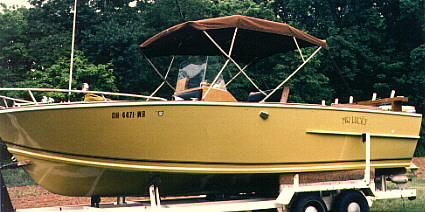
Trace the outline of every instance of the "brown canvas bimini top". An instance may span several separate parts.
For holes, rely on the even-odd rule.
[[[146,56],[150,57],[172,55],[223,55],[220,51],[208,38],[202,31],[205,31],[221,46],[224,51],[228,52],[230,47],[235,28],[239,28],[238,29],[232,53],[232,58],[240,62],[249,62],[257,58],[261,58],[297,49],[293,37],[296,37],[300,48],[302,48],[316,45],[328,48],[326,41],[315,37],[299,30],[284,23],[275,22],[256,18],[239,15],[213,18],[194,21],[190,21],[173,26],[155,35],[141,44],[142,51]]]

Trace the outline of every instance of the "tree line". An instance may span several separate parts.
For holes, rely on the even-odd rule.
[[[425,0],[370,0],[354,1],[332,0],[193,0],[78,0],[77,13],[73,88],[80,89],[83,83],[88,83],[91,90],[116,91],[143,94],[150,94],[161,83],[160,79],[141,55],[139,45],[153,35],[176,24],[186,21],[237,14],[283,22],[319,38],[326,39],[330,49],[323,52],[287,83],[291,90],[289,101],[297,102],[318,103],[324,98],[328,104],[336,97],[341,102],[348,102],[349,96],[353,96],[358,101],[371,99],[372,93],[377,93],[379,98],[388,98],[392,90],[396,90],[396,95],[409,96],[409,104],[415,105],[418,112],[423,113],[425,109]],[[27,0],[32,4],[30,8],[0,6],[0,87],[26,87],[67,88],[69,75],[71,39],[74,0]],[[299,64],[299,59],[293,59],[299,53],[289,53],[272,57],[256,62],[248,72],[262,89],[273,88]],[[243,100],[249,92],[254,90],[246,80],[241,79],[228,86],[239,100]],[[425,155],[424,129],[417,150],[415,155]],[[170,96],[172,92],[164,88],[159,91],[158,96]],[[174,70],[172,77],[178,77]],[[425,128],[424,121],[421,128]]]

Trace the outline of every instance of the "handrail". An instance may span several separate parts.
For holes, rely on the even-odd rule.
[[[5,99],[15,101],[19,101],[25,103],[34,103],[31,101],[20,99],[15,98],[1,95],[0,96],[1,99]]]
[[[73,93],[95,94],[106,95],[120,96],[131,97],[142,98],[148,100],[167,101],[167,99],[159,97],[154,97],[143,95],[124,93],[109,92],[99,91],[94,91],[76,90],[62,89],[40,88],[0,88],[0,91],[28,91],[31,95],[33,90],[34,91],[54,92]],[[34,99],[31,101],[20,99],[0,95],[0,99],[7,100],[5,99],[10,100],[18,102],[27,103],[31,103],[38,104],[38,102]]]

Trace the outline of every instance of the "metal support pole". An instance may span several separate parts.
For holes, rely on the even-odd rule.
[[[157,207],[160,207],[161,206],[159,192],[159,188],[157,187],[155,187],[155,194]]]
[[[38,103],[31,90],[28,90],[29,93],[31,98],[36,106],[37,104],[38,106]]]
[[[371,171],[370,164],[371,156],[370,158],[371,150],[371,146],[370,148],[371,143],[370,139],[371,135],[370,133],[363,133],[362,136],[363,142],[365,143],[366,147],[365,164],[366,162],[365,167],[364,182],[369,185],[370,183],[370,173]]]
[[[250,82],[257,90],[265,95],[267,94],[259,88],[245,72],[235,60],[226,52],[222,49],[220,45],[218,45],[214,39],[205,31],[202,32],[209,38],[209,39],[217,48],[217,49],[221,51],[223,55],[227,57],[239,70]],[[233,43],[231,47],[232,49],[233,45]],[[236,29],[235,32],[237,32]],[[230,52],[231,54],[231,51]]]
[[[91,207],[98,208],[100,207],[101,198],[96,196],[97,197],[91,197]]]
[[[304,55],[302,53],[301,48],[300,48],[295,36],[293,36],[294,43],[295,43],[299,52],[300,56],[303,61],[304,62],[305,62]]]
[[[386,191],[387,190],[386,179],[386,178],[383,174],[381,177],[380,175],[381,181],[381,191]]]
[[[77,0],[75,0],[74,3],[74,7],[73,21],[72,32],[71,49],[70,69],[69,80],[69,85],[68,90],[71,90],[72,88],[72,81],[74,56],[75,37],[76,25],[77,7]],[[71,96],[71,92],[69,92],[68,95],[68,102],[70,102]]]
[[[150,96],[153,97],[156,93],[157,92],[158,92],[163,85],[168,82],[167,79],[168,76],[172,66],[175,57],[173,56],[168,68],[165,76],[163,79],[163,81],[157,88]]]
[[[159,71],[150,59],[145,55],[143,55],[148,62],[159,76],[165,81],[162,82],[164,82],[174,91],[176,90],[168,81]],[[171,61],[169,66],[170,68],[174,60],[174,56],[173,55],[172,61]]]
[[[225,63],[211,84],[208,89],[202,97],[202,100],[204,100],[216,82],[226,67],[230,59],[227,59]],[[238,28],[235,28],[235,29],[231,43],[230,49],[228,54],[231,55],[233,48],[235,39],[237,34]],[[203,31],[208,37],[209,38],[215,43],[215,42],[209,35],[206,31]],[[219,47],[218,45],[217,43],[217,47]]]
[[[0,198],[1,203],[0,212],[10,212],[14,211],[9,195],[2,176],[1,169],[0,172],[0,183],[1,187]]]
[[[322,47],[321,46],[317,48],[313,54],[312,54],[292,73],[283,81],[271,92],[262,100],[261,99],[260,103],[263,103],[281,87],[299,71],[306,63],[310,61],[312,57],[316,55]]]
[[[0,195],[0,199],[1,203],[0,212],[12,212],[16,211],[13,209],[12,203],[9,196],[6,186],[3,179],[1,171],[7,169],[12,169],[17,168],[30,164],[30,161],[23,161],[21,162],[14,162],[6,165],[0,166],[0,184],[1,188]]]
[[[299,187],[299,174],[296,174],[294,177],[294,187]]]
[[[5,98],[3,98],[3,103],[4,101],[5,108],[8,108],[8,106],[7,102]]]
[[[123,205],[127,204],[125,198],[125,196],[121,196],[117,196],[117,200],[116,205],[118,205],[125,204]],[[121,202],[121,197],[122,197],[122,201]]]
[[[149,188],[150,199],[151,207],[152,208],[157,208],[161,207],[159,194],[159,190],[158,187],[152,184]]]

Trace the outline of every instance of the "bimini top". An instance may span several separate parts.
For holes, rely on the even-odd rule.
[[[185,22],[169,28],[155,35],[141,44],[142,51],[146,56],[150,57],[172,55],[206,55],[210,56],[217,55],[222,55],[221,51],[216,47],[203,31],[207,32],[224,51],[228,52],[234,34],[235,28],[238,28],[231,57],[237,61],[244,62],[249,62],[257,58],[262,58],[276,54],[298,49],[292,37],[296,37],[300,48],[317,45],[328,49],[326,41],[315,37],[299,30],[284,23],[275,22],[256,18],[239,15],[233,15],[222,17]]]

